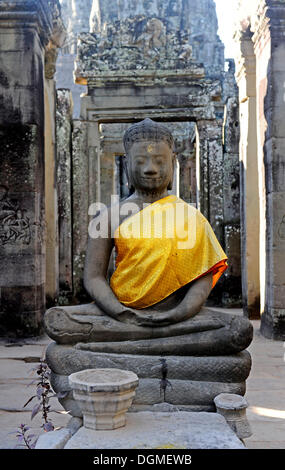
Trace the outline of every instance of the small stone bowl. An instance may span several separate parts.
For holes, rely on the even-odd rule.
[[[228,424],[231,428],[241,440],[245,438],[250,437],[252,434],[251,428],[246,416],[246,409],[248,405],[246,400],[243,396],[235,394],[226,393],[222,393],[215,397],[214,402],[216,407],[217,413],[221,414],[226,420]]]
[[[97,430],[112,430],[126,425],[126,413],[132,403],[139,380],[137,375],[130,371],[115,369],[87,369],[82,371],[74,373],[69,376],[69,383],[73,391],[74,400],[77,400],[83,415],[83,425],[87,428]]]

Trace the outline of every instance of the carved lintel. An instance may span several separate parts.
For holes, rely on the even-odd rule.
[[[79,35],[76,68],[77,83],[81,83],[89,75],[97,76],[100,72],[128,70],[132,73],[148,70],[181,70],[189,68],[193,65],[191,44],[189,44],[190,30],[176,31],[167,31],[165,19],[149,18],[141,14],[135,17],[107,24],[102,32],[96,33],[84,33]]]

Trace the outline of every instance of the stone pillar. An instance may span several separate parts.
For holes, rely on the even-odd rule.
[[[64,89],[57,89],[56,119],[57,160],[57,187],[58,203],[59,257],[59,297],[60,303],[63,303],[71,297],[73,288],[72,275],[73,266],[72,259],[72,199],[71,194],[72,188],[71,173],[72,167],[71,163],[72,129],[72,96],[70,90]]]
[[[53,305],[55,300],[58,296],[58,270],[59,266],[58,237],[58,213],[56,175],[56,140],[55,117],[55,99],[56,97],[55,84],[52,78],[51,79],[45,78],[45,100],[44,104],[45,120],[44,134],[45,150],[45,208],[46,230],[46,290],[47,306]]]
[[[58,235],[58,193],[57,182],[56,159],[56,85],[54,79],[56,68],[56,62],[58,54],[58,50],[64,43],[66,35],[59,12],[58,6],[55,1],[55,8],[53,16],[53,27],[52,34],[45,49],[45,74],[44,89],[45,93],[44,108],[44,123],[45,127],[44,131],[45,141],[45,207],[46,229],[46,291],[47,307],[52,306],[57,301],[59,292],[59,258]]]
[[[240,45],[239,55],[236,59],[237,68],[236,77],[239,88],[239,97],[240,143],[239,149],[240,153],[240,186],[241,208],[241,250],[242,272],[242,287],[243,305],[244,313],[251,318],[259,317],[260,313],[260,292],[259,269],[259,230],[260,229],[258,168],[257,145],[257,125],[256,102],[256,63],[252,40],[252,34],[248,29],[242,33],[236,33],[236,39]]]
[[[1,104],[0,108],[1,158],[0,183],[1,187],[0,202],[1,238],[0,244],[2,269],[0,275],[1,297],[1,334],[13,332],[17,335],[25,334],[30,335],[41,332],[41,317],[45,307],[45,258],[44,225],[45,221],[44,206],[44,59],[45,33],[40,27],[42,22],[48,22],[50,28],[50,13],[42,1],[38,2],[8,2],[0,4],[0,72],[1,76],[0,87]],[[34,8],[30,9],[31,3]]]
[[[241,285],[240,248],[239,207],[238,143],[236,123],[238,123],[238,105],[234,97],[228,99],[226,117],[224,127],[221,120],[209,121],[202,120],[197,122],[197,162],[198,208],[209,221],[219,241],[223,247],[229,259],[229,267],[225,274],[212,292],[208,302],[230,307],[240,305]]]
[[[74,120],[73,125],[72,150],[72,192],[73,200],[72,204],[73,220],[73,238],[72,242],[73,248],[73,281],[74,295],[80,299],[84,296],[83,277],[83,273],[88,236],[88,211],[89,207],[88,186],[88,178],[89,172],[88,159],[87,126],[86,122]]]
[[[198,143],[198,154],[196,163],[197,177],[198,203],[198,208],[210,223],[219,241],[223,244],[223,157],[222,134],[222,121],[218,120],[203,120],[197,121]]]
[[[261,230],[260,249],[261,313],[261,332],[267,337],[280,340],[285,340],[285,232],[284,228],[285,224],[285,131],[283,123],[285,118],[284,103],[285,65],[285,2],[270,0],[263,0],[259,4],[257,13],[252,24],[254,46],[256,57],[258,136],[259,183],[261,207],[260,214],[260,226]]]
[[[197,145],[196,170],[197,180],[197,207],[208,220],[212,227],[219,241],[225,250],[224,229],[224,204],[223,191],[224,171],[223,167],[222,122],[217,119],[212,121],[205,120],[197,121],[197,135],[196,139]],[[208,299],[207,304],[222,305],[224,295],[227,293],[224,287],[225,278],[224,275],[220,282],[215,286]]]
[[[44,0],[32,1],[20,0],[0,3],[0,132],[1,136],[0,175],[0,253],[2,270],[0,276],[0,334],[23,336],[35,335],[42,332],[42,315],[45,309],[45,203],[44,154],[45,150],[44,137],[44,76],[45,52],[53,33],[59,11],[57,0],[48,3]]]
[[[232,96],[227,99],[225,107],[224,130],[224,158],[223,167],[224,175],[223,182],[224,214],[224,243],[225,251],[228,257],[228,267],[223,278],[223,286],[222,301],[224,306],[231,307],[240,307],[241,303],[241,264],[240,260],[241,256],[240,241],[240,194],[239,171],[239,108],[237,96]]]
[[[83,302],[90,299],[83,285],[83,274],[88,235],[88,226],[91,219],[95,214],[89,213],[89,209],[90,205],[96,202],[101,202],[100,146],[99,129],[99,125],[97,121],[93,122],[74,120],[73,125],[72,150],[72,186],[73,202],[72,206],[73,214],[73,291],[76,298]]]

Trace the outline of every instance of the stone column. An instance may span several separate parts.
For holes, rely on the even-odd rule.
[[[198,208],[209,221],[219,241],[223,244],[223,157],[222,134],[222,122],[218,120],[201,120],[197,121],[198,142],[198,153],[196,161],[198,193]]]
[[[196,170],[197,180],[197,207],[208,220],[212,227],[219,241],[225,250],[224,229],[224,206],[223,189],[224,173],[223,166],[222,121],[218,120],[202,120],[197,122],[197,135],[196,139],[197,145]],[[223,297],[226,293],[224,286],[225,279],[224,276],[210,294],[207,304],[222,305]]]
[[[241,217],[241,254],[242,276],[242,287],[243,305],[244,313],[251,318],[259,317],[260,313],[260,292],[259,269],[259,196],[258,173],[257,140],[256,88],[256,63],[252,40],[252,34],[248,28],[245,32],[237,32],[235,37],[239,44],[239,54],[236,58],[236,77],[239,89],[239,109],[240,131],[240,143],[239,147],[240,159],[240,183]]]
[[[53,304],[58,295],[58,260],[59,256],[58,249],[58,215],[57,198],[56,171],[56,140],[55,117],[55,99],[56,97],[55,84],[52,78],[51,79],[45,78],[45,104],[44,108],[45,116],[45,129],[44,133],[45,137],[45,207],[46,229],[46,294],[48,306]]]
[[[211,294],[209,301],[226,306],[240,306],[241,287],[240,282],[240,240],[239,217],[239,201],[238,160],[236,142],[235,135],[236,131],[234,126],[237,119],[238,106],[234,107],[235,98],[230,98],[228,104],[228,110],[225,127],[220,119],[213,121],[202,120],[197,122],[197,162],[198,207],[210,223],[218,239],[229,258],[229,268]]]
[[[100,147],[99,125],[97,121],[93,122],[74,120],[73,125],[72,150],[72,190],[73,202],[72,206],[73,216],[73,291],[76,298],[83,302],[90,300],[90,299],[83,285],[83,274],[88,237],[88,226],[91,219],[95,214],[92,215],[89,211],[90,205],[96,202],[101,202]]]
[[[56,68],[56,62],[58,54],[58,50],[64,43],[66,35],[62,22],[58,6],[55,1],[53,16],[52,34],[45,49],[45,72],[44,89],[45,93],[44,104],[44,123],[45,127],[44,131],[45,141],[45,206],[46,232],[46,291],[47,307],[54,305],[58,298],[59,292],[59,258],[58,235],[58,189],[57,185],[56,154],[56,85],[54,79]]]
[[[284,122],[285,118],[284,99],[285,67],[285,2],[270,0],[264,0],[258,4],[258,10],[252,22],[253,38],[256,60],[257,90],[258,139],[259,183],[261,207],[260,213],[261,235],[260,241],[261,299],[261,332],[267,337],[280,340],[285,340],[285,229],[285,135]]]
[[[224,157],[223,168],[224,176],[223,180],[224,216],[224,247],[229,260],[228,262],[229,266],[223,278],[223,292],[222,297],[223,305],[229,307],[240,307],[241,303],[241,268],[240,229],[240,195],[239,172],[239,106],[237,96],[230,96],[227,100],[225,107],[224,130]]]
[[[72,207],[72,197],[71,193],[72,189],[71,172],[72,168],[71,161],[72,156],[71,152],[72,124],[72,98],[70,90],[64,89],[57,89],[56,119],[57,160],[57,184],[58,206],[58,221],[59,253],[59,293],[61,303],[69,299],[72,293],[73,286],[72,277]]]
[[[0,3],[0,132],[1,136],[0,177],[0,253],[2,269],[0,275],[0,335],[34,336],[42,331],[42,315],[45,309],[45,210],[44,197],[45,193],[44,164],[44,75],[45,51],[52,36],[58,10],[58,1],[48,2],[42,0],[32,1],[21,0]]]
[[[73,236],[72,242],[73,250],[73,281],[74,295],[83,301],[84,297],[83,274],[88,235],[88,211],[89,207],[88,186],[88,178],[89,174],[88,157],[87,130],[87,124],[83,121],[73,120],[72,152],[72,190]]]

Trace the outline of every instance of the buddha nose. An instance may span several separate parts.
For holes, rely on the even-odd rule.
[[[144,169],[144,174],[147,175],[153,175],[157,174],[157,168],[153,161],[150,159]]]

